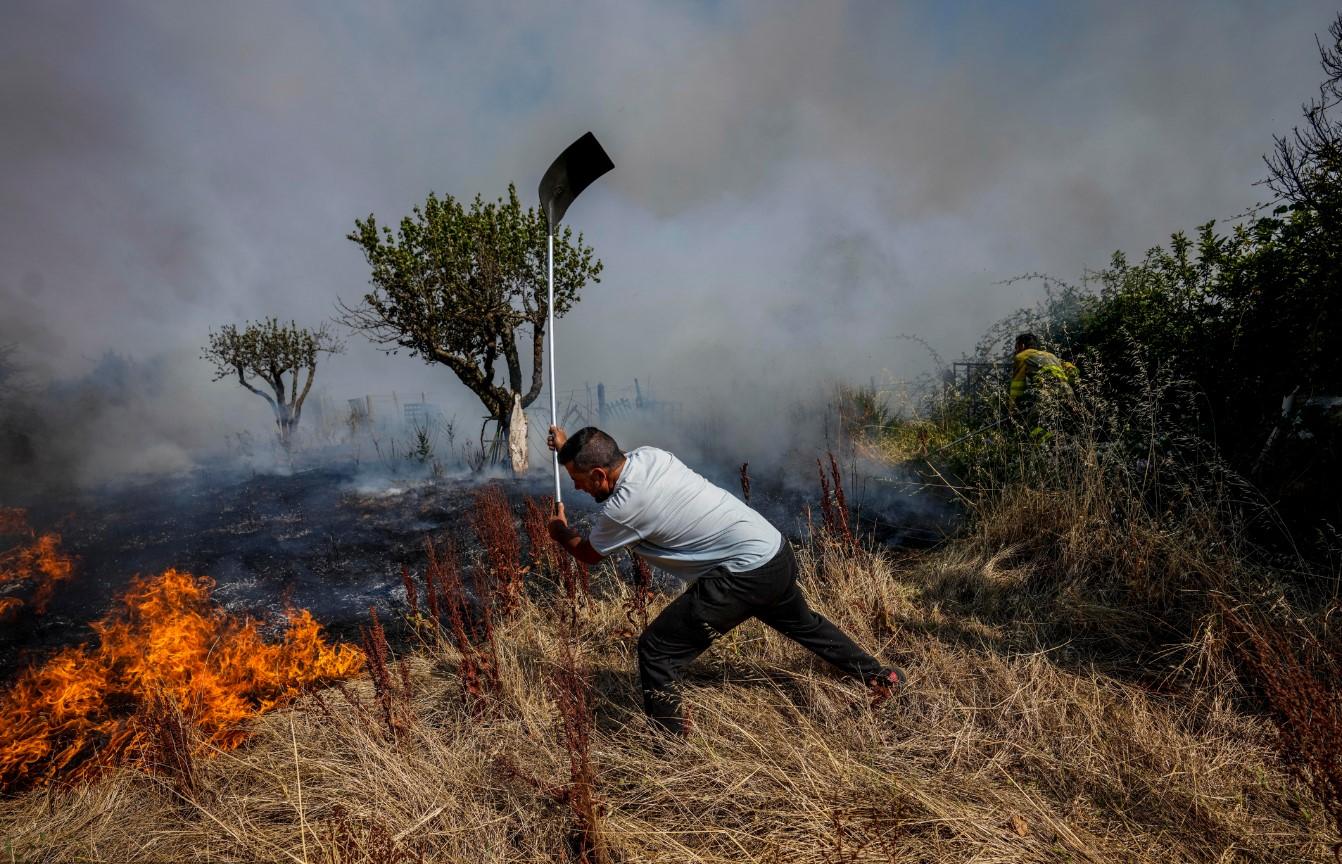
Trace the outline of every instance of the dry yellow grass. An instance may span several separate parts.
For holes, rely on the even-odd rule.
[[[39,862],[104,861],[492,862],[569,860],[573,816],[556,792],[569,782],[570,760],[548,679],[572,646],[592,690],[594,718],[590,755],[600,807],[599,846],[610,861],[717,862],[1328,861],[1332,839],[1317,802],[1277,764],[1268,723],[1239,713],[1214,688],[1165,697],[1102,674],[1062,649],[1031,646],[1029,622],[980,619],[941,603],[936,587],[975,569],[983,584],[1013,584],[1030,576],[961,543],[899,564],[866,552],[801,550],[807,590],[815,605],[870,649],[905,666],[913,680],[907,692],[871,711],[862,690],[754,621],[721,640],[693,667],[685,690],[695,729],[686,742],[670,741],[648,727],[639,710],[633,645],[618,585],[580,609],[571,635],[555,600],[531,596],[497,632],[501,687],[482,713],[464,704],[456,650],[432,640],[408,660],[415,691],[408,731],[395,742],[332,690],[257,721],[254,739],[241,750],[199,760],[190,793],[167,777],[126,769],[78,789],[35,791],[0,804],[3,860]],[[353,686],[371,706],[369,684]]]

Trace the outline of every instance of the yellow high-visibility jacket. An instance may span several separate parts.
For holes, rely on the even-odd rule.
[[[1031,384],[1059,383],[1070,394],[1072,381],[1076,375],[1076,368],[1073,364],[1061,361],[1050,352],[1032,348],[1028,348],[1015,355],[1009,394],[1010,402],[1014,405]]]

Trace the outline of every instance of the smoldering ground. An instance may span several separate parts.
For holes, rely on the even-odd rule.
[[[214,597],[224,611],[282,627],[286,608],[306,608],[338,636],[353,637],[371,609],[381,610],[383,621],[400,622],[405,599],[400,586],[402,567],[420,572],[426,561],[425,540],[455,544],[468,570],[474,566],[473,502],[482,482],[501,481],[517,514],[528,496],[539,499],[553,492],[548,459],[538,458],[529,473],[515,478],[494,467],[472,471],[448,451],[417,453],[406,425],[381,429],[344,429],[345,438],[323,444],[304,437],[292,452],[224,453],[194,462],[189,470],[124,472],[112,480],[50,487],[8,499],[26,502],[26,520],[41,530],[59,532],[61,550],[74,558],[74,573],[41,611],[27,608],[7,621],[0,647],[0,675],[14,672],[30,658],[91,637],[90,624],[104,614],[134,577],[176,568],[209,576],[217,584]],[[631,448],[646,443],[670,444],[710,479],[742,496],[791,537],[804,536],[811,528],[805,516],[819,499],[817,450],[804,442],[825,440],[825,407],[781,402],[778,414],[757,418],[775,431],[754,439],[729,433],[731,425],[707,410],[668,419],[652,408],[612,413],[607,427]],[[934,542],[949,532],[954,514],[943,497],[910,488],[909,475],[866,465],[842,447],[837,418],[828,420],[859,530],[872,541],[894,545]],[[68,383],[46,402],[99,411],[114,419],[137,404],[123,386],[132,379],[152,394],[154,382],[168,373],[161,367],[108,357],[91,381]],[[596,505],[563,480],[564,497],[571,519],[583,526]],[[12,582],[3,593],[21,598],[32,586]],[[741,465],[748,462],[749,490],[742,484]],[[533,430],[538,438],[544,418],[534,418]]]

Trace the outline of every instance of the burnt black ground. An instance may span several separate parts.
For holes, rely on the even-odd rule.
[[[22,610],[0,626],[0,682],[57,648],[91,639],[90,623],[107,612],[135,575],[153,575],[173,566],[215,580],[214,600],[231,614],[250,616],[274,634],[283,630],[286,607],[308,608],[333,638],[354,640],[373,606],[394,635],[405,608],[401,566],[423,573],[425,539],[453,537],[462,550],[476,545],[470,521],[478,479],[466,477],[436,479],[369,475],[349,466],[332,465],[282,474],[252,474],[218,469],[29,503],[29,521],[37,531],[59,531],[62,550],[76,558],[74,576],[57,589],[44,615]],[[946,508],[926,494],[859,480],[850,496],[864,534],[889,545],[920,545],[938,540],[947,521]],[[750,502],[789,536],[802,535],[807,504],[818,512],[815,496],[757,479]],[[552,482],[541,473],[527,479],[500,481],[519,516],[524,498],[553,493]],[[569,519],[580,523],[597,507],[589,497],[564,486]],[[726,477],[712,478],[737,493]]]

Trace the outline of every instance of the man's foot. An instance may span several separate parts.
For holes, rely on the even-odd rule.
[[[667,723],[654,721],[649,723],[650,734],[648,739],[649,749],[652,754],[664,759],[674,758],[684,750],[687,744],[693,724],[687,716],[676,728],[671,728]]]
[[[870,697],[870,707],[874,709],[884,703],[907,686],[908,679],[907,674],[900,667],[888,667],[880,671],[873,679],[868,681],[868,690]]]

